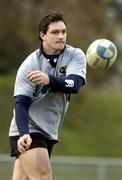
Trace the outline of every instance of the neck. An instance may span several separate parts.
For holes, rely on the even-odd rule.
[[[61,50],[56,49],[58,50],[56,50],[49,47],[45,46],[45,44],[42,44],[42,48],[45,54],[46,53],[48,55],[56,55],[61,53],[63,51]]]
[[[56,53],[50,53],[46,51],[44,51],[44,48],[42,44],[41,45],[41,50],[44,56],[49,59],[52,58],[58,58],[61,53],[63,53],[63,50],[64,52],[66,45],[62,51],[59,51],[59,54],[58,52]]]

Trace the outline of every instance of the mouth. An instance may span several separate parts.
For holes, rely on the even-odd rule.
[[[60,41],[55,42],[58,44],[64,44],[64,42]]]
[[[64,43],[63,39],[62,40],[58,40],[55,42],[60,43]]]

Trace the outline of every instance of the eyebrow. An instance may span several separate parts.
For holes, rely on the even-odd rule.
[[[67,28],[62,29],[61,30],[59,29],[55,29],[51,30],[51,32],[60,31],[67,31]]]

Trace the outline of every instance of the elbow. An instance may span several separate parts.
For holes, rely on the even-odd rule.
[[[74,89],[72,93],[75,94],[79,93],[80,89],[81,88],[77,89],[78,88]]]
[[[71,89],[70,88],[69,93],[74,94],[75,94],[79,93],[80,89],[80,88],[75,87]]]
[[[83,84],[82,85],[78,87],[79,86],[76,86],[72,89],[70,93],[76,94],[79,93],[81,87],[85,85],[85,83]]]

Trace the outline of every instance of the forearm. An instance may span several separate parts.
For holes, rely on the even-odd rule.
[[[25,134],[28,134],[29,132],[29,125],[28,118],[29,120],[28,113],[31,102],[31,98],[26,96],[20,95],[18,96],[16,96],[15,99],[15,118],[17,126],[19,133],[20,137],[21,136]]]
[[[59,76],[49,75],[40,71],[33,71],[29,73],[27,77],[28,77],[28,79],[34,83],[35,83],[35,85],[43,86],[43,87],[48,89],[50,87],[53,92],[59,92],[57,91],[64,93],[76,93],[81,89],[79,88],[85,84],[85,81],[83,77],[73,74],[66,76]]]
[[[51,75],[49,75],[49,85],[51,88],[53,92],[55,92],[59,91],[65,93],[77,93],[80,89],[81,86],[85,84],[85,80],[80,76],[76,75],[70,75],[66,77],[62,76],[58,77]]]

